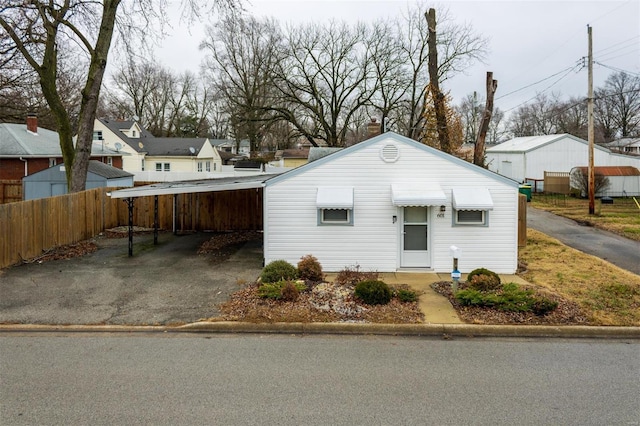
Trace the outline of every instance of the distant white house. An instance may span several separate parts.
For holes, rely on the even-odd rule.
[[[129,154],[123,157],[123,169],[134,174],[136,181],[172,181],[211,178],[222,172],[222,161],[219,151],[215,149],[208,138],[157,138],[143,128],[135,121],[96,119],[94,123],[94,142],[99,143],[111,149]]]
[[[519,182],[537,181],[540,185],[544,178],[544,172],[564,172],[568,173],[575,167],[588,166],[589,156],[588,142],[580,138],[567,134],[554,135],[519,137],[486,149],[486,162],[489,169],[501,175],[515,180]],[[612,153],[609,149],[596,145],[594,149],[594,166],[625,166],[640,167],[640,157]],[[538,185],[538,191],[544,189]]]
[[[311,254],[317,257],[325,270],[334,272],[356,264],[363,270],[374,270],[382,272],[414,269],[449,273],[452,269],[451,245],[461,249],[459,268],[463,273],[482,266],[500,273],[514,273],[517,267],[518,247],[518,183],[514,181],[397,134],[388,132],[326,156],[270,179],[264,183],[264,254],[266,263],[280,258],[296,264],[303,255]]]

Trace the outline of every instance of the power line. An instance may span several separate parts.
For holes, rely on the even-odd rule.
[[[503,95],[494,100],[498,100],[510,95],[516,93],[520,91],[536,85],[556,76],[562,73],[572,69],[576,67],[577,66],[575,63],[574,65],[566,68],[558,72],[551,75],[540,80],[520,88]]]
[[[608,65],[602,63],[597,61],[594,61],[594,63],[599,65],[605,68],[607,68],[613,71],[619,72],[623,72],[628,74],[638,76],[640,77],[640,73],[635,72],[626,70]]]
[[[621,44],[627,43],[627,42],[635,40],[640,38],[640,35],[627,39],[613,44],[607,47],[594,52],[594,54],[599,54],[602,52],[604,52],[612,48]]]
[[[516,106],[506,110],[503,112],[508,112],[520,107],[521,106],[533,100],[539,95],[545,92],[565,78],[572,71],[576,68],[582,65],[579,63],[570,68],[567,72],[558,79],[541,91],[536,93],[536,95],[529,99]]]

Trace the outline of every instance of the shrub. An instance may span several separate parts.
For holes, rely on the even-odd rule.
[[[289,281],[284,285],[284,286],[281,291],[282,300],[286,301],[290,301],[292,302],[297,300],[299,296],[300,292],[300,291],[293,282]]]
[[[415,302],[418,300],[418,296],[416,292],[412,290],[408,289],[400,288],[402,289],[398,289],[395,293],[395,296],[399,301],[404,302]]]
[[[479,268],[470,272],[467,277],[467,281],[470,287],[479,291],[492,291],[499,290],[501,286],[501,281],[498,275],[494,272],[484,268]]]
[[[556,309],[558,305],[558,303],[549,299],[545,298],[538,298],[532,305],[532,310],[535,314],[539,316],[543,316]]]
[[[350,285],[352,286],[366,280],[378,280],[378,273],[374,271],[366,272],[360,271],[360,265],[356,265],[352,267],[347,266],[343,270],[339,271],[336,277],[334,282],[339,285],[343,285],[346,286]]]
[[[389,286],[382,281],[374,280],[360,281],[356,286],[354,294],[357,298],[361,299],[364,303],[372,305],[383,304],[387,304],[391,300],[392,292]]]
[[[546,298],[534,296],[533,290],[523,289],[514,283],[509,283],[502,286],[501,290],[494,292],[481,291],[473,288],[462,290],[456,293],[455,297],[462,305],[469,306],[488,307],[510,312],[532,312],[537,315],[545,315],[553,310],[557,308],[557,303]]]
[[[303,256],[297,265],[298,271],[298,277],[301,279],[317,282],[322,281],[324,277],[321,265],[316,257],[310,255]]]
[[[288,280],[283,280],[272,283],[265,283],[259,286],[258,291],[258,295],[263,298],[292,301],[296,300],[300,292],[305,290],[306,288],[305,284],[301,282],[295,282]]]
[[[276,260],[271,262],[264,267],[261,275],[261,279],[262,283],[272,283],[277,282],[283,280],[292,280],[297,278],[297,271],[295,267],[289,263],[284,260]]]

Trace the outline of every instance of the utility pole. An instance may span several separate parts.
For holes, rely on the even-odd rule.
[[[592,41],[592,28],[589,24],[587,27],[588,31],[588,111],[588,141],[589,145],[588,184],[589,208],[589,214],[591,215],[595,214],[595,181],[594,158],[594,117],[593,113],[594,107],[593,80],[593,64]]]

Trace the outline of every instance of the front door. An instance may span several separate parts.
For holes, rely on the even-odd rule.
[[[401,233],[400,237],[401,247],[401,267],[418,267],[423,268],[430,267],[429,241],[428,224],[429,211],[428,207],[404,207],[402,214]]]

